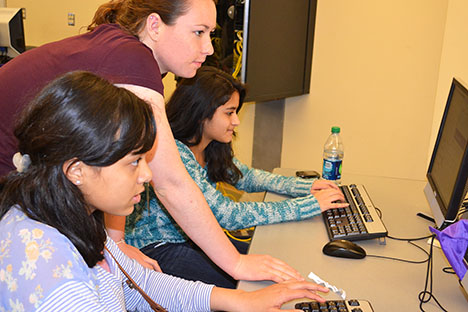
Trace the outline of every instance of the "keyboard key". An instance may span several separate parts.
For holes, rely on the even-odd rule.
[[[360,305],[358,301],[359,300],[356,300],[352,299],[354,300],[349,300],[348,303],[350,306],[358,306]]]

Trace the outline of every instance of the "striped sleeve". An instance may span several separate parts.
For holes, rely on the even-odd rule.
[[[106,302],[102,302],[102,299],[99,299],[95,290],[90,289],[86,284],[75,280],[72,280],[63,284],[57,288],[47,297],[36,311],[41,312],[67,311],[71,312],[92,311],[124,311],[115,298],[111,298]]]
[[[144,268],[134,260],[129,258],[124,254],[120,250],[111,239],[108,239],[106,245],[120,264],[138,285],[141,288],[155,301],[169,311],[210,311],[210,298],[213,285],[209,285],[199,282],[188,281],[152,270]],[[137,310],[151,311],[149,305],[139,293],[137,290],[129,288],[126,283],[123,282],[126,307],[129,311]],[[113,268],[113,273],[123,281],[127,279],[121,272],[113,260],[106,258]]]

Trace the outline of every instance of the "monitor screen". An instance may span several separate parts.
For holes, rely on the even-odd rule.
[[[457,79],[453,79],[451,87],[441,123],[431,159],[427,174],[428,183],[425,190],[426,196],[430,204],[437,226],[440,228],[455,221],[460,207],[467,190],[468,164],[468,92],[465,86]]]
[[[6,49],[6,53],[2,52],[9,57],[14,57],[22,53],[26,50],[24,32],[24,28],[22,14],[22,10],[19,8],[0,8],[0,48]]]

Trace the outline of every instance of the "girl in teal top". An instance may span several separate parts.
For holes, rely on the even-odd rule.
[[[292,177],[286,177],[247,167],[233,156],[231,144],[235,129],[240,123],[237,115],[242,105],[245,95],[245,87],[229,75],[213,67],[205,66],[200,68],[194,78],[182,80],[172,96],[166,107],[168,117],[181,158],[188,172],[200,188],[220,225],[227,230],[233,230],[247,228],[252,226],[311,218],[330,208],[347,207],[342,203],[333,203],[344,199],[337,186],[331,182],[322,180],[309,180]],[[226,287],[235,287],[235,280],[219,281],[212,271],[218,268],[195,246],[191,242],[158,200],[151,188],[149,198],[143,198],[131,216],[127,218],[126,229],[126,242],[137,247],[157,261],[164,272],[190,279],[197,279]],[[291,196],[293,198],[277,202],[236,202],[225,196],[215,188],[217,182],[229,183],[238,189],[248,192],[270,191]],[[172,252],[181,248],[190,249],[184,256]],[[184,265],[177,265],[181,258],[190,258]],[[209,272],[199,273],[202,268],[210,267]],[[202,256],[192,254],[192,250]]]

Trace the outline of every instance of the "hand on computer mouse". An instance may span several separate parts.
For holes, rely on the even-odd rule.
[[[324,245],[322,252],[327,255],[337,257],[357,259],[361,259],[365,257],[366,253],[364,249],[358,245],[350,241],[346,240],[335,240],[331,241]]]
[[[328,188],[316,192],[313,194],[317,200],[320,206],[321,211],[325,211],[329,209],[336,208],[344,208],[350,206],[346,201],[344,196],[340,189]]]

